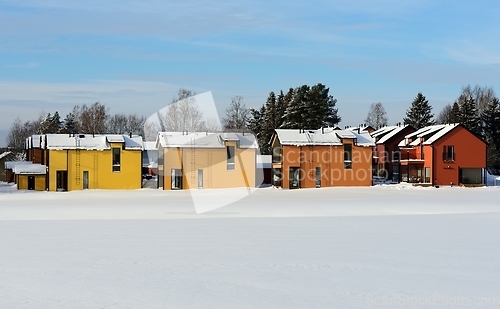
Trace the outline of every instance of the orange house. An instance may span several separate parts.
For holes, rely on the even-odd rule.
[[[482,138],[460,124],[448,124],[446,125],[437,125],[425,127],[407,136],[399,143],[402,181],[435,185],[485,185],[485,176],[487,145]]]
[[[328,187],[337,186],[370,186],[372,182],[372,150],[374,143],[368,131],[342,130],[335,130],[330,127],[318,130],[310,130],[276,129],[271,142],[272,150],[273,185],[287,189]]]
[[[406,136],[416,131],[411,125],[397,125],[395,126],[389,126],[383,127],[371,133],[372,136],[375,140],[376,144],[374,154],[374,162],[375,174],[385,180],[389,180],[394,183],[397,183],[401,181],[400,176],[400,172],[401,168],[400,163],[400,152],[398,144]]]

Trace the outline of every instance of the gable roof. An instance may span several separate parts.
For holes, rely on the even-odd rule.
[[[471,131],[461,124],[457,123],[453,124],[433,125],[422,128],[415,132],[406,136],[399,144],[400,147],[410,146],[427,145],[431,145],[435,142],[449,133],[458,127],[463,128],[482,141],[486,143],[483,138]],[[411,138],[411,142],[409,141]]]
[[[396,126],[391,128],[393,129],[388,130],[381,135],[380,136],[379,134],[380,138],[377,142],[377,144],[382,144],[386,143],[393,138],[406,129],[411,127],[410,125],[406,125],[404,126]]]
[[[355,139],[355,144],[359,146],[369,147],[375,145],[373,139],[367,131],[357,133],[357,131],[345,130],[336,130],[333,128],[322,128],[324,129],[312,130],[307,130],[301,131],[297,129],[275,129],[276,135],[281,145],[292,145],[297,146],[314,145],[337,146],[343,146],[342,139]]]
[[[200,132],[159,132],[157,138],[156,147],[170,148],[174,147],[185,148],[225,148],[225,141],[232,141],[237,142],[239,148],[257,149],[258,145],[255,136],[250,133],[222,133]]]

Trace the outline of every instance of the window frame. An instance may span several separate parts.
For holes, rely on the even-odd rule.
[[[112,150],[112,171],[115,172],[121,172],[121,149],[118,147],[113,147]]]
[[[229,146],[226,146],[226,167],[227,171],[234,171],[235,169],[235,159],[236,153],[235,155],[236,149],[236,147],[231,145],[227,145]],[[232,149],[232,154],[231,152]]]
[[[344,144],[343,152],[344,154],[344,169],[352,169],[352,144]]]

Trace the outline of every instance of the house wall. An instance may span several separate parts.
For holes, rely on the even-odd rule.
[[[120,158],[120,172],[113,172],[112,165],[112,149],[100,150],[50,150],[49,161],[49,191],[56,191],[57,187],[57,171],[67,171],[68,181],[68,190],[79,190],[83,189],[84,181],[83,177],[84,171],[88,171],[89,178],[88,183],[89,189],[140,189],[142,184],[141,166],[142,168],[141,155],[141,150],[126,150],[122,149],[122,144],[119,143],[115,144],[111,144],[111,147],[117,147],[121,149]]]
[[[28,190],[28,177],[30,176],[34,176],[35,178],[35,190],[38,191],[45,191],[45,179],[46,175],[30,175],[22,174],[20,175],[16,175],[16,181],[18,190]]]
[[[282,145],[283,152],[282,167],[282,187],[288,189],[290,180],[290,168],[297,167],[300,169],[300,188],[316,188],[316,168],[321,167],[321,187],[342,186],[370,186],[372,183],[372,149],[368,147],[360,147],[353,145],[352,150],[353,154],[352,161],[352,168],[348,169],[344,168],[344,146],[294,146]],[[352,140],[345,140],[343,144],[352,144]]]
[[[235,166],[234,170],[227,170],[227,157],[226,148],[163,148],[164,157],[163,162],[164,181],[163,186],[164,190],[171,190],[171,169],[182,169],[183,180],[182,185],[182,189],[189,189],[198,188],[198,170],[203,170],[203,188],[227,188],[250,187],[255,187],[255,174],[256,154],[255,149],[243,149],[235,147]],[[236,146],[236,142],[227,144]]]
[[[436,141],[433,145],[433,158],[434,162],[433,185],[455,185],[459,184],[459,168],[486,168],[486,155],[487,147],[485,143],[480,139],[466,129],[458,125],[457,127],[441,138]],[[442,154],[444,145],[454,146],[455,158],[454,162],[443,161]]]

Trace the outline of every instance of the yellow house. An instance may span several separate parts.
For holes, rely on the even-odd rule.
[[[112,135],[54,134],[47,134],[42,136],[39,146],[43,163],[48,167],[45,182],[45,188],[50,191],[66,191],[86,189],[141,189],[142,177],[141,171],[143,142],[141,136]]]
[[[227,188],[256,187],[256,154],[258,146],[254,135],[250,133],[227,133],[173,132],[160,132],[156,141],[159,154],[158,166],[159,178],[158,176],[159,186],[166,190],[214,188]]]

